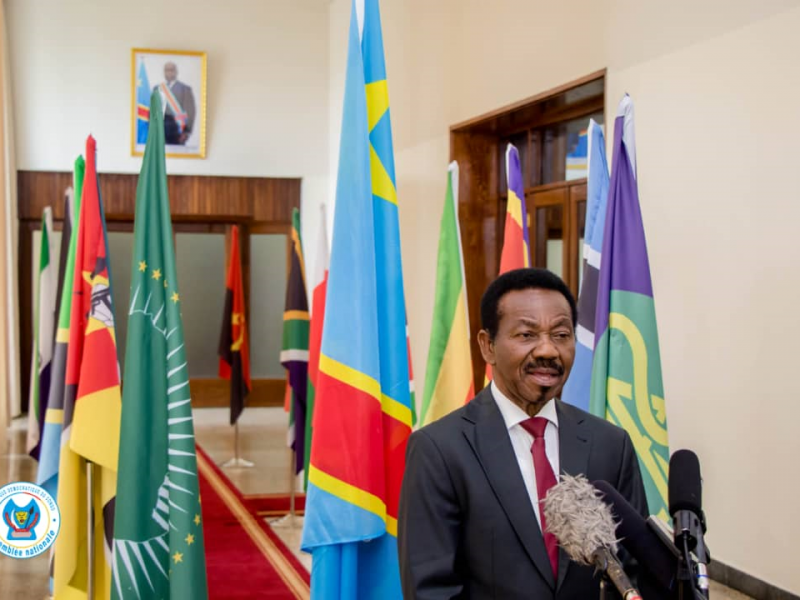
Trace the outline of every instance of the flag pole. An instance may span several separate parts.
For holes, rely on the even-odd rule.
[[[93,501],[93,463],[90,461],[86,461],[87,497],[88,495],[87,508],[88,558],[88,572],[87,595],[88,600],[94,600],[94,555],[95,551],[94,528]]]
[[[290,504],[289,519],[291,528],[295,526],[295,506],[296,484],[296,477],[295,466],[297,453],[294,449],[290,456],[289,483],[290,481]]]
[[[238,418],[234,426],[234,457],[222,464],[222,468],[250,468],[254,467],[254,463],[240,457],[239,448],[239,431]]]

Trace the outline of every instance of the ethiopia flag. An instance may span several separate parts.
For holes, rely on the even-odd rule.
[[[378,0],[352,2],[331,258],[314,411],[312,446],[302,548],[312,553],[311,593],[314,598],[339,599],[401,599],[397,548],[397,520],[400,489],[405,465],[405,451],[412,424],[412,416],[405,306],[389,103]]]
[[[219,376],[230,381],[230,425],[235,424],[244,408],[245,400],[251,388],[248,335],[245,320],[245,308],[242,277],[238,226],[234,225],[231,231],[231,242],[230,261],[227,276],[225,301],[222,326],[218,351],[219,357]]]
[[[443,215],[441,222],[437,264],[437,273],[433,320],[421,417],[423,426],[463,405],[474,395],[474,390],[469,341],[469,329],[463,257],[458,219],[457,193],[458,185],[458,164],[454,161],[449,167]]]
[[[632,439],[640,464],[650,512],[668,522],[668,473],[669,455],[667,425],[655,309],[645,237],[638,194],[635,165],[633,103],[627,94],[620,104],[615,123],[613,159],[600,269],[596,318],[596,342],[594,353],[590,409],[593,414],[606,418],[626,430]]]
[[[164,131],[160,96],[156,90],[151,97],[152,121],[137,187],[131,291],[128,321],[116,515],[114,531],[113,582],[111,597],[116,600],[146,598],[200,600],[207,598],[204,544],[188,372],[181,313],[166,176]]]
[[[88,591],[87,514],[91,506],[94,522],[94,589],[106,598],[109,592],[111,572],[110,564],[120,420],[120,382],[105,223],[97,177],[95,140],[90,136],[86,143],[86,170],[83,188],[72,286],[73,290],[65,380],[66,389],[57,499],[62,515],[62,527],[55,544],[54,597],[85,597]],[[93,463],[93,486],[91,499],[87,498],[87,463]]]

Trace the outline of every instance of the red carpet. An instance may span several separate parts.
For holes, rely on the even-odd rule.
[[[247,507],[242,495],[199,446],[197,453],[205,542],[209,598],[213,600],[264,599],[277,600],[310,599],[309,574],[266,523],[255,515],[253,510]]]
[[[243,498],[248,508],[257,515],[271,517],[287,515],[290,511],[291,501],[289,494],[255,494],[251,495],[244,495]],[[305,494],[299,492],[295,497],[295,515],[303,515],[305,507]]]

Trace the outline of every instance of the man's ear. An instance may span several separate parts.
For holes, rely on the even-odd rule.
[[[496,361],[495,356],[494,342],[492,340],[488,331],[482,328],[478,333],[477,337],[482,356],[485,362],[490,365],[494,366]]]

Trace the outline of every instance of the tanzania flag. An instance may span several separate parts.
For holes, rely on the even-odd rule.
[[[639,459],[650,512],[667,521],[669,517],[667,509],[669,452],[666,415],[654,302],[645,237],[638,196],[633,143],[633,103],[627,94],[620,104],[615,123],[613,161],[600,271],[596,322],[597,342],[595,346],[591,394],[591,413],[604,417],[625,429],[631,437]]]
[[[454,161],[449,167],[443,215],[441,222],[437,264],[437,275],[432,327],[422,408],[422,425],[426,425],[466,403],[474,394],[474,390],[469,341],[469,329],[464,268],[458,214],[457,196],[458,182],[458,164]]]
[[[55,543],[54,597],[85,597],[88,591],[87,526],[87,493],[86,464],[90,461],[94,466],[91,506],[94,522],[94,589],[105,597],[109,594],[111,545],[119,438],[120,406],[120,383],[105,224],[97,177],[95,140],[90,135],[86,143],[86,173],[83,189],[76,250],[65,382],[66,389],[57,499],[62,515],[61,531]]]
[[[79,156],[75,161],[72,193],[68,192],[68,208],[65,213],[59,271],[59,297],[58,320],[51,370],[51,382],[45,415],[36,480],[37,484],[45,488],[52,497],[57,497],[59,463],[63,422],[65,391],[65,377],[68,348],[75,259],[77,244],[77,227],[72,226],[78,219],[85,167],[84,159]],[[64,246],[66,240],[67,246],[66,250]]]
[[[317,252],[314,271],[311,282],[312,300],[310,319],[308,363],[308,382],[306,403],[305,454],[306,461],[304,468],[306,490],[308,486],[308,468],[310,457],[313,432],[313,414],[319,375],[319,367],[321,347],[330,259],[329,254],[325,205],[321,206],[321,214],[320,229],[317,241]]]
[[[331,599],[401,598],[396,536],[399,495],[405,464],[405,450],[412,423],[405,307],[389,105],[378,1],[352,2],[332,249],[313,422],[314,431],[302,547],[312,553],[311,597]]]
[[[606,159],[605,140],[602,127],[591,119],[588,131],[588,168],[586,216],[584,234],[582,276],[578,304],[578,321],[576,334],[577,340],[574,364],[560,398],[584,410],[589,410],[595,335],[595,324],[601,251],[605,225],[609,184],[608,164]]]
[[[166,176],[164,127],[160,97],[157,91],[151,97],[152,121],[137,187],[131,292],[127,336],[125,375],[114,542],[112,599],[146,598],[200,600],[207,598],[204,544],[188,372],[181,315]]]
[[[251,389],[248,335],[245,319],[245,307],[241,267],[238,225],[233,225],[231,232],[231,243],[229,269],[227,274],[225,304],[218,352],[219,358],[219,376],[230,381],[230,425],[235,424],[244,408],[245,399]]]
[[[35,302],[34,347],[31,368],[31,389],[28,413],[27,452],[38,461],[46,407],[49,394],[51,375],[51,364],[54,343],[55,315],[57,296],[57,274],[52,261],[52,235],[53,229],[52,210],[49,206],[43,211],[41,235],[38,278],[38,286]]]
[[[528,228],[528,220],[524,190],[524,182],[521,169],[518,149],[509,142],[506,153],[506,170],[508,195],[504,231],[504,238],[499,270],[499,275],[515,269],[530,267],[530,246]],[[487,384],[492,378],[491,365],[487,364],[485,380]]]
[[[151,89],[143,59],[140,63],[137,80],[136,92],[137,96],[136,119],[136,125],[137,129],[136,138],[136,144],[145,144],[147,140],[150,115],[150,97]]]
[[[306,443],[305,439],[309,348],[309,317],[307,296],[305,284],[305,269],[300,232],[300,220],[299,211],[295,207],[292,214],[292,229],[291,234],[292,248],[283,319],[283,338],[280,360],[288,375],[288,384],[291,389],[291,399],[289,429],[287,438],[289,445],[295,452],[295,473],[302,472],[306,464]]]

